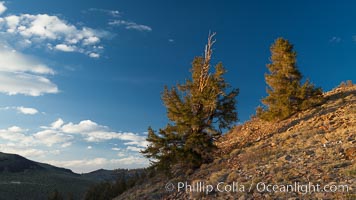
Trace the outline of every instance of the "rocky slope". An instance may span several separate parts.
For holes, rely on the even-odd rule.
[[[217,143],[219,150],[213,163],[201,166],[198,170],[170,179],[159,176],[146,180],[145,184],[136,186],[115,199],[356,199],[356,96],[356,85],[339,87],[329,92],[324,93],[325,102],[319,106],[296,114],[288,119],[275,123],[265,122],[255,118],[235,128],[224,136]]]

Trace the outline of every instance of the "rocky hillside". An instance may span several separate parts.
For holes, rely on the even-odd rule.
[[[136,186],[115,199],[292,199],[356,199],[356,96],[356,85],[339,87],[324,94],[325,102],[319,106],[296,114],[288,119],[275,123],[265,122],[255,118],[234,128],[230,133],[225,134],[217,143],[219,150],[213,163],[201,166],[198,170],[169,179],[159,175],[147,180],[145,184]]]

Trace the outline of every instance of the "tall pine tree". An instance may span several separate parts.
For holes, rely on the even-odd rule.
[[[163,102],[167,109],[167,116],[170,122],[165,128],[161,129],[156,133],[153,129],[149,128],[147,141],[151,144],[142,153],[147,157],[151,159],[152,166],[169,171],[172,166],[176,165],[185,168],[194,169],[204,163],[210,162],[212,158],[212,153],[215,148],[214,141],[221,135],[223,130],[231,127],[232,123],[237,121],[237,113],[235,108],[236,100],[235,98],[238,94],[238,89],[229,90],[230,86],[225,81],[223,76],[226,71],[221,63],[217,64],[213,74],[211,69],[210,62],[212,54],[212,46],[216,40],[213,40],[214,34],[208,36],[208,42],[205,49],[205,53],[204,57],[197,57],[193,60],[191,71],[192,77],[184,83],[171,88],[165,87],[162,97]]]
[[[270,73],[265,75],[265,80],[269,87],[267,89],[268,96],[261,101],[268,108],[264,111],[260,106],[257,111],[257,115],[262,118],[268,120],[280,120],[288,117],[298,111],[306,109],[317,104],[321,101],[321,96],[322,92],[320,88],[316,88],[307,80],[302,86],[301,83],[302,75],[296,65],[296,53],[293,48],[293,45],[287,40],[279,37],[271,47],[271,55],[270,59],[272,63],[267,65],[267,67]]]

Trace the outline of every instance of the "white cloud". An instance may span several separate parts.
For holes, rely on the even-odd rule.
[[[7,24],[7,32],[12,33],[14,33],[16,29],[16,27],[19,23],[20,20],[18,16],[12,15],[13,16],[9,16],[1,19],[5,19],[4,20]],[[23,26],[21,26],[21,29],[23,29]]]
[[[78,27],[56,16],[45,14],[32,15],[30,14],[23,14],[19,15],[11,15],[1,18],[0,19],[0,32],[3,33],[6,39],[15,43],[19,46],[25,47],[30,45],[36,45],[42,47],[46,47],[51,50],[54,49],[66,52],[79,52],[88,55],[93,52],[99,54],[102,49],[95,48],[100,42],[100,41],[108,35],[108,32],[89,28],[90,27]]]
[[[35,139],[39,140],[42,144],[44,144],[48,146],[51,146],[55,144],[63,143],[63,145],[62,146],[73,139],[73,136],[66,134],[60,133],[56,131],[52,130],[42,130],[44,131],[37,132],[37,133],[33,135]]]
[[[17,126],[13,126],[6,129],[0,129],[0,139],[11,143],[16,143],[16,146],[23,147],[37,146],[39,145],[52,146],[55,144],[60,144],[68,146],[70,145],[69,143],[72,139],[73,141],[73,136],[69,134],[66,134],[58,132],[54,130],[49,130],[51,129],[40,131],[34,134],[27,134],[28,130],[23,129]]]
[[[144,148],[140,148],[133,146],[128,146],[127,149],[128,150],[136,152],[140,152],[140,151],[144,150]]]
[[[91,53],[88,55],[92,58],[99,58],[101,56],[99,54],[95,53]]]
[[[64,121],[60,118],[56,120],[56,121],[51,124],[51,128],[53,129],[57,129],[61,127],[64,123]]]
[[[45,156],[46,153],[47,152],[42,150],[34,148],[20,147],[16,145],[12,144],[0,144],[0,152],[3,152],[8,153],[21,155],[21,156],[29,158],[30,157],[34,158],[37,157],[41,157]]]
[[[34,108],[30,108],[19,106],[21,107],[16,107],[16,111],[17,109],[18,111],[19,112],[26,115],[34,115],[38,113],[38,110]]]
[[[131,156],[127,157],[119,159],[114,159],[110,160],[110,162],[116,164],[116,163],[119,164],[123,165],[128,166],[135,164],[137,166],[147,166],[148,162],[148,160],[147,159],[140,156]]]
[[[56,85],[51,82],[45,75],[49,75],[54,74],[54,71],[50,68],[31,57],[10,49],[7,47],[0,47],[0,92],[10,95],[22,94],[32,96],[39,96],[45,93],[58,93],[58,89]]]
[[[75,51],[75,47],[66,45],[67,44],[59,44],[55,46],[55,49],[66,52],[71,52]]]
[[[4,107],[0,108],[0,110],[11,110],[9,109],[15,110],[19,113],[27,115],[34,115],[38,113],[39,112],[38,110],[34,108],[30,108],[21,106],[16,106],[18,107],[12,106],[14,107]]]
[[[128,132],[118,132],[112,131],[107,127],[96,123],[90,120],[84,120],[77,123],[66,123],[61,119],[59,118],[49,125],[40,127],[42,130],[31,134],[30,131],[17,126],[13,126],[6,129],[0,129],[0,151],[19,154],[36,160],[40,159],[43,162],[47,162],[57,166],[69,168],[77,172],[86,172],[95,170],[101,168],[115,169],[116,168],[131,168],[144,167],[148,166],[148,160],[137,153],[147,145],[146,136]],[[79,142],[85,141],[90,142],[108,142],[108,140],[116,140],[115,143],[119,141],[124,142],[127,147],[122,149],[117,147],[113,147],[112,150],[117,152],[111,152],[117,155],[119,159],[101,158],[89,158],[65,161],[51,160],[47,161],[50,155],[64,154],[55,148],[66,148],[79,140]],[[86,146],[86,150],[94,149],[91,144]]]
[[[63,144],[62,143],[61,147],[64,148],[71,146],[73,144],[70,142],[68,142]]]
[[[83,44],[86,45],[90,45],[98,43],[100,40],[98,37],[94,36],[91,36],[83,40]]]
[[[62,161],[53,160],[45,161],[47,163],[61,167],[68,168],[72,169],[75,172],[80,173],[84,173],[96,170],[102,168],[110,169],[125,168],[134,168],[147,167],[149,163],[150,162],[146,159],[140,156],[130,156],[122,158],[116,159],[99,158],[74,160]]]
[[[54,74],[54,70],[45,65],[34,58],[29,56],[13,50],[8,47],[0,47],[0,71],[3,72],[24,72],[38,74]]]
[[[85,140],[89,142],[98,142],[116,139],[126,141],[125,145],[135,145],[139,147],[147,147],[148,143],[146,140],[146,136],[143,136],[138,134],[127,132],[117,132],[111,131],[108,127],[100,125],[90,120],[85,120],[81,121],[77,124],[70,122],[65,124],[61,118],[52,123],[50,129],[55,130],[58,132],[69,134],[78,134],[84,137]],[[49,127],[43,127],[45,129]]]
[[[49,79],[46,78],[41,76],[23,73],[15,73],[1,72],[0,70],[0,82],[3,84],[0,84],[0,92],[5,94],[12,95],[22,94],[30,96],[39,96],[44,94],[45,93],[58,93],[58,89],[56,85],[52,83]]]
[[[97,142],[109,140],[116,139],[120,139],[119,136],[121,133],[112,132],[108,131],[94,131],[92,132],[87,132],[83,133],[85,136],[86,137],[85,140],[89,142]]]
[[[13,126],[6,129],[0,129],[0,139],[4,140],[8,142],[17,142],[15,143],[19,145],[17,146],[23,146],[25,147],[32,146],[37,143],[33,137],[31,136],[25,135],[25,132],[28,130],[25,130],[17,126]]]
[[[107,161],[105,158],[96,158],[94,159],[89,160],[85,159],[81,160],[61,161],[52,161],[48,163],[59,163],[55,165],[60,165],[64,167],[72,167],[80,165],[89,165],[96,166],[101,165],[108,162]]]
[[[123,26],[127,29],[142,31],[146,31],[148,32],[152,31],[152,28],[146,25],[137,24],[137,23],[129,21],[123,20],[116,20],[109,22],[109,25],[116,26]]]
[[[125,153],[121,152],[120,152],[116,155],[119,157],[125,157],[126,156]]]
[[[118,137],[122,140],[129,141],[131,141],[124,144],[129,145],[136,145],[140,147],[146,147],[148,146],[148,142],[146,140],[146,136],[141,136],[137,134],[131,133],[123,133]]]
[[[97,131],[107,129],[107,127],[98,125],[98,124],[90,120],[84,120],[77,124],[75,124],[71,122],[62,126],[62,131],[68,133],[85,133]]]
[[[7,8],[4,4],[6,3],[2,1],[0,3],[0,15],[4,13],[7,9]]]
[[[88,10],[88,11],[93,12],[101,12],[112,16],[113,17],[118,17],[120,16],[120,12],[117,10],[99,9],[101,8],[91,8],[89,9]]]
[[[104,158],[95,158],[93,159],[88,159],[74,160],[64,161],[52,160],[44,161],[44,162],[57,166],[71,169],[75,172],[80,173],[93,171],[98,169],[103,168],[108,164],[108,160]]]
[[[50,153],[54,155],[60,155],[62,152],[59,150],[53,150],[48,153]]]

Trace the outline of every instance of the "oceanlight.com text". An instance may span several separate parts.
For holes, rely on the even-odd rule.
[[[203,193],[208,194],[213,192],[236,193],[243,193],[247,192],[256,191],[262,193],[298,193],[302,194],[323,193],[348,193],[351,189],[349,185],[343,184],[328,184],[324,185],[318,184],[314,184],[310,182],[306,183],[294,182],[290,184],[274,184],[263,182],[248,184],[243,184],[236,182],[230,183],[220,182],[216,184],[209,184],[205,182],[201,181],[202,182],[187,183],[189,182],[167,183],[165,187],[166,191],[173,192],[199,193]]]

